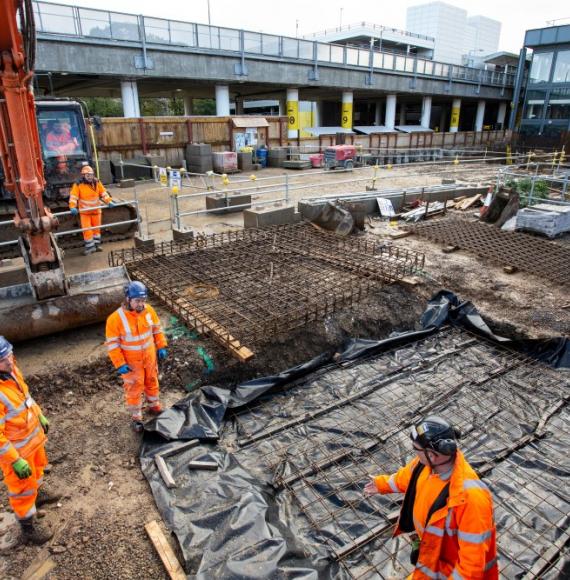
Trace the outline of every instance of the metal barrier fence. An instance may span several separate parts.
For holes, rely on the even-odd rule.
[[[105,223],[100,226],[81,228],[76,228],[71,230],[57,231],[53,233],[56,238],[99,229],[113,228],[130,224],[137,223],[139,235],[141,234],[141,219],[139,209],[139,204],[135,189],[135,197],[133,200],[121,202],[114,202],[114,207],[125,206],[130,206],[135,207],[137,215],[137,219],[125,220],[115,222]],[[18,239],[16,239],[0,242],[0,247],[2,247],[19,244]],[[57,212],[52,215],[55,217],[70,216],[72,211],[65,211],[63,212]],[[6,220],[4,221],[0,221],[0,227],[12,224],[14,220]],[[108,208],[107,204],[91,208],[90,207],[89,211]]]
[[[438,62],[413,56],[399,55],[372,49],[362,49],[333,44],[249,31],[100,10],[35,1],[34,10],[38,34],[81,37],[96,39],[140,43],[145,49],[147,45],[162,45],[183,47],[189,50],[212,51],[241,54],[243,58],[251,55],[312,62],[316,66],[322,63],[364,68],[374,71],[384,70],[478,84],[510,87],[514,85],[515,74],[491,71]]]

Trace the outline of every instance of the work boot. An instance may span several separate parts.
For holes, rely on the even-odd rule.
[[[89,248],[84,249],[83,254],[84,255],[86,256],[96,252],[96,249],[93,247]]]
[[[148,408],[148,412],[153,415],[157,415],[161,413],[164,410],[159,402]]]
[[[41,545],[45,543],[53,537],[53,532],[46,526],[42,524],[37,520],[36,516],[32,516],[32,517],[25,519],[19,521],[22,532],[22,539],[23,543],[30,544]]]
[[[95,252],[103,252],[103,251],[100,245],[96,245],[95,248]]]
[[[143,422],[138,420],[132,420],[131,425],[132,430],[136,433],[142,433],[144,429]]]
[[[56,503],[60,500],[62,496],[60,493],[48,490],[45,486],[41,486],[39,490],[36,499],[36,507],[40,507],[44,505]]]

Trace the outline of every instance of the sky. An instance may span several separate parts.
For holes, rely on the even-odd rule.
[[[65,4],[200,23],[208,23],[208,5],[210,9],[210,21],[212,25],[266,32],[286,36],[304,35],[339,26],[364,21],[405,30],[407,7],[424,3],[420,0],[326,0],[321,2],[306,0],[256,1],[242,2],[235,0],[188,0],[184,2],[173,0],[59,0],[59,4]],[[562,19],[558,24],[570,24],[570,5],[560,0],[498,0],[448,0],[447,3],[467,10],[469,15],[481,15],[498,20],[502,25],[499,49],[518,53],[523,43],[525,30],[548,26],[547,21]]]

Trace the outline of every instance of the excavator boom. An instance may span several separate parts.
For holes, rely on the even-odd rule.
[[[58,221],[44,204],[43,197],[45,186],[41,145],[38,132],[32,84],[35,48],[35,31],[32,0],[0,0],[0,161],[4,170],[4,186],[16,201],[15,225],[21,233],[19,243],[29,283],[0,288],[0,327],[7,340],[23,340],[100,321],[120,304],[128,277],[124,268],[76,274],[68,279],[64,276],[63,259],[52,232],[58,227]]]
[[[21,246],[31,285],[38,300],[65,295],[67,291],[61,258],[51,232],[57,227],[57,221],[43,204],[44,179],[41,148],[35,115],[34,97],[31,88],[33,73],[33,57],[35,50],[35,34],[32,4],[31,0],[0,0],[0,84],[0,159],[4,168],[6,189],[14,195],[17,208],[14,222],[22,234]]]

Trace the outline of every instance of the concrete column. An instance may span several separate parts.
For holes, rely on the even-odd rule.
[[[140,111],[137,85],[136,81],[128,81],[121,81],[121,93],[124,117],[131,118],[136,118],[141,116]]]
[[[353,123],[353,95],[352,91],[346,91],[342,93],[341,123],[341,127],[345,129],[352,129]]]
[[[431,117],[432,97],[427,95],[423,97],[422,108],[421,120],[420,125],[423,127],[430,128]]]
[[[244,101],[245,100],[236,98],[235,103],[235,111],[236,115],[243,115],[244,113]]]
[[[497,127],[503,130],[505,121],[507,107],[507,103],[503,101],[499,104],[497,118]]]
[[[478,102],[476,115],[475,126],[475,131],[480,133],[483,129],[483,127],[485,112],[485,100],[479,100]]]
[[[381,117],[382,107],[382,103],[378,101],[378,102],[375,103],[375,125],[377,126],[381,126],[382,124]]]
[[[439,124],[439,131],[441,132],[445,132],[445,128],[447,123],[447,111],[446,107],[441,107],[440,117]]]
[[[296,139],[299,134],[299,91],[295,88],[287,89],[287,95],[286,112],[288,119],[288,139]]]
[[[400,108],[399,121],[399,125],[406,125],[406,116],[407,108],[405,103],[401,103]]]
[[[458,132],[459,122],[460,117],[461,99],[455,98],[452,102],[451,118],[449,132]]]
[[[384,125],[389,129],[394,129],[395,125],[396,107],[397,96],[395,94],[391,94],[386,96],[385,122]]]
[[[313,126],[318,127],[322,126],[321,105],[320,101],[315,101],[312,103],[313,109]]]
[[[229,85],[216,85],[215,88],[216,112],[216,116],[229,116],[230,112]]]
[[[187,116],[193,115],[193,98],[189,95],[184,95],[183,97],[184,111],[184,115]]]
[[[286,102],[284,99],[280,99],[278,100],[279,108],[278,112],[279,116],[285,116],[286,112]]]

